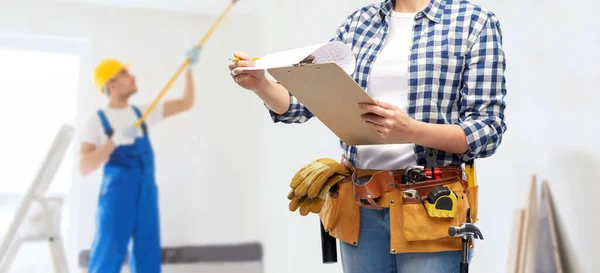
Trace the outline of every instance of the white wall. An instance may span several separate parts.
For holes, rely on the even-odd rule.
[[[600,136],[597,102],[600,97],[597,92],[599,84],[597,64],[600,60],[600,53],[596,50],[600,44],[600,33],[595,27],[592,12],[598,5],[591,1],[580,1],[573,5],[565,5],[558,1],[498,1],[484,0],[479,2],[496,11],[502,23],[508,60],[508,94],[507,122],[509,127],[506,140],[496,157],[485,162],[480,170],[481,182],[493,185],[510,185],[498,192],[499,186],[482,188],[482,195],[488,197],[482,209],[491,216],[481,222],[490,238],[504,236],[501,231],[509,229],[510,214],[504,205],[511,207],[523,206],[530,176],[535,173],[541,179],[548,179],[551,187],[566,246],[571,252],[569,265],[574,272],[592,272],[600,265],[593,246],[600,242],[594,230],[600,222],[593,216],[600,205],[597,198],[584,199],[587,193],[597,192],[599,188],[594,170],[599,168],[600,150],[595,143]],[[511,242],[497,243],[498,248],[486,248],[479,257],[486,264],[497,264]],[[502,163],[509,172],[503,174],[492,169]],[[507,202],[503,196],[515,196]]]
[[[163,244],[169,246],[247,242],[260,240],[257,193],[257,177],[262,163],[257,160],[261,152],[263,107],[249,92],[240,92],[228,76],[228,59],[236,47],[243,47],[257,52],[262,43],[255,30],[255,25],[244,14],[225,19],[203,49],[200,62],[195,72],[196,108],[155,127],[151,132],[157,159],[157,178],[160,189],[160,198]],[[0,5],[0,29],[4,32],[63,37],[90,41],[89,55],[83,58],[78,113],[82,119],[107,102],[94,88],[91,78],[94,65],[105,56],[117,57],[132,63],[132,73],[136,74],[140,91],[133,99],[135,103],[152,101],[184,60],[185,51],[200,41],[217,16],[170,13],[137,9],[122,9],[49,1],[3,1]],[[70,203],[75,221],[69,227],[72,263],[76,261],[77,250],[89,248],[93,236],[95,207],[99,186],[100,171],[88,177],[75,177]],[[183,80],[183,76],[171,88],[164,100],[182,94]],[[57,105],[57,107],[75,107],[72,105]],[[216,211],[207,207],[216,205]]]

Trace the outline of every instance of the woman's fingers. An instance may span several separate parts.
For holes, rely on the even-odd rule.
[[[386,119],[384,117],[371,113],[361,114],[361,118],[367,122],[368,122],[374,125],[380,126],[384,126],[385,122]]]
[[[234,57],[239,58],[241,60],[251,60],[251,59],[248,54],[244,53],[246,52],[239,51],[235,51],[234,53]]]
[[[237,67],[232,70],[232,75],[247,74],[253,74],[251,73],[256,72],[259,70],[247,70],[242,68],[244,67]]]
[[[231,71],[232,76],[235,76],[239,74],[245,73],[249,73],[250,72],[240,68],[248,67],[252,67],[255,66],[255,62],[251,60],[241,60],[239,61],[234,61],[233,63],[229,64],[229,68],[232,72]]]
[[[232,70],[238,67],[251,67],[255,66],[255,62],[253,61],[236,61],[230,64],[229,65],[229,69]]]
[[[251,61],[240,60],[242,61],[237,61],[236,63],[236,67],[251,67],[255,66],[255,62],[250,60]]]
[[[263,75],[259,74],[263,71],[259,70],[247,70],[244,68],[253,67],[256,65],[254,60],[244,52],[240,51],[234,51],[234,57],[238,59],[229,64],[229,68],[231,77],[239,84],[244,81],[250,77],[254,77],[259,78]]]

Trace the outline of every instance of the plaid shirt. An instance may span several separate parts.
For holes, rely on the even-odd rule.
[[[445,166],[461,164],[471,159],[492,156],[502,140],[502,136],[506,129],[504,121],[505,98],[506,93],[504,72],[505,68],[505,58],[502,46],[502,35],[499,22],[494,13],[464,0],[432,0],[424,10],[416,14],[414,21],[414,37],[409,56],[409,103],[407,114],[417,120],[429,123],[460,125],[466,135],[469,149],[466,154],[452,154],[437,150],[437,164]],[[385,41],[388,30],[389,15],[394,5],[395,0],[385,0],[380,4],[369,5],[353,12],[338,29],[331,41],[341,41],[350,46],[357,58],[357,67],[353,74],[355,81],[367,92],[367,83],[372,66]],[[286,113],[279,115],[269,110],[271,116],[274,122],[292,123],[303,123],[312,118],[313,114],[290,93],[290,107]],[[357,149],[340,141],[345,156],[354,164]],[[425,147],[415,144],[415,154],[418,164],[425,165]]]

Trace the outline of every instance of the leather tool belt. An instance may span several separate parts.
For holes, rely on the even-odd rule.
[[[460,180],[462,176],[463,171],[461,166],[450,166],[436,167],[436,176],[421,182],[412,183],[408,183],[403,179],[406,169],[390,170],[370,170],[356,169],[346,157],[342,157],[341,164],[350,171],[351,176],[341,181],[340,183],[352,181],[353,185],[353,191],[358,205],[366,208],[377,209],[383,209],[385,202],[379,202],[383,199],[388,199],[391,191],[395,189],[402,191],[413,189],[423,196],[426,196],[433,188]]]

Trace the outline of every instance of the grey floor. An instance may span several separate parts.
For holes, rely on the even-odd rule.
[[[163,273],[170,273],[214,272],[229,273],[260,273],[264,272],[262,261],[262,251],[259,243],[248,243],[247,244],[219,246],[199,246],[187,247],[177,250],[169,254],[171,262],[183,262],[180,264],[167,264],[163,265]],[[50,261],[51,261],[48,249],[47,244],[43,243],[36,243],[23,246],[16,257],[9,273],[54,273]],[[0,194],[0,242],[14,217],[14,213],[20,201],[21,196],[9,196]],[[121,273],[128,273],[126,265]],[[38,258],[35,261],[30,258],[35,256]],[[222,255],[226,253],[230,255]]]

